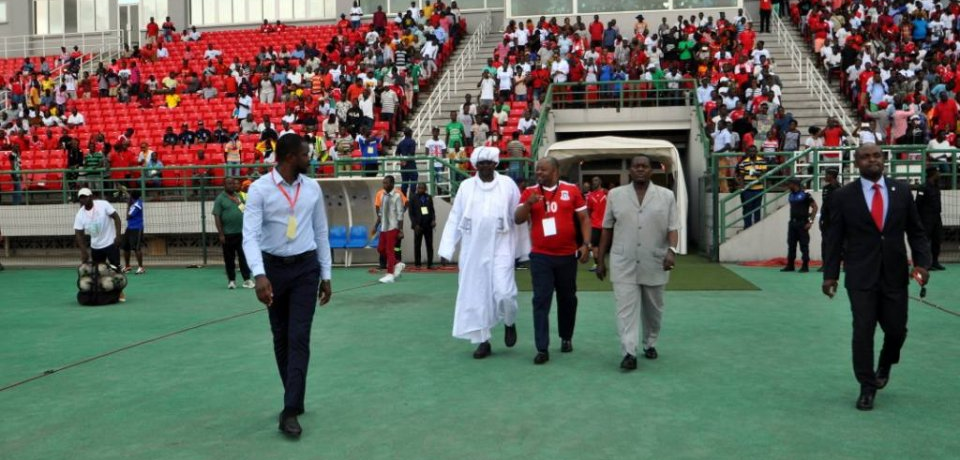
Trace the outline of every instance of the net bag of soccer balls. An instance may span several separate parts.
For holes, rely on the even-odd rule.
[[[106,264],[97,264],[85,263],[78,266],[77,297],[78,303],[85,306],[97,306],[114,304],[119,301],[120,294],[127,284],[126,275],[116,267]]]

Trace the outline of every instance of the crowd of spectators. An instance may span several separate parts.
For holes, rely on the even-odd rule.
[[[856,107],[862,122],[856,134],[861,143],[872,142],[887,144],[924,145],[936,149],[957,147],[958,108],[956,88],[960,80],[957,63],[960,52],[957,43],[957,33],[960,29],[960,5],[955,1],[931,1],[879,0],[871,2],[825,2],[803,0],[791,6],[790,17],[798,26],[830,79],[839,79],[843,93]],[[950,155],[946,153],[931,153],[931,161],[946,162]]]
[[[422,86],[436,74],[443,51],[449,51],[463,33],[465,23],[455,2],[438,1],[419,9],[414,6],[390,20],[380,7],[369,22],[361,21],[364,14],[357,4],[335,24],[336,33],[328,43],[301,41],[292,47],[263,45],[255,55],[226,57],[213,38],[217,33],[203,34],[192,27],[179,32],[169,17],[160,25],[151,17],[143,46],[126,46],[119,58],[99,64],[94,72],[80,74],[82,54],[66,52],[54,62],[25,60],[22,71],[0,82],[10,93],[9,106],[0,115],[0,150],[11,150],[15,144],[22,153],[40,146],[31,138],[45,138],[42,148],[61,150],[70,168],[145,166],[151,157],[132,159],[130,146],[142,141],[163,157],[162,147],[207,144],[205,162],[210,164],[237,163],[253,151],[253,162],[271,162],[275,139],[289,131],[308,136],[314,163],[345,156],[378,156],[384,153],[384,141],[400,128],[416,101]],[[128,128],[116,139],[109,133],[125,129],[114,122],[93,127],[77,109],[76,99],[111,99],[125,106],[122,110],[168,110],[176,120],[154,139]],[[181,108],[185,98],[200,98],[214,102],[230,100],[234,109],[212,130],[203,126],[203,120]],[[253,33],[282,34],[293,26],[267,20]],[[157,73],[174,46],[181,61],[174,72]],[[258,107],[271,107],[283,103],[283,117],[271,119],[269,112],[257,113]],[[84,158],[91,155],[103,161],[84,162]],[[79,130],[84,126],[91,131],[87,138]],[[70,153],[81,148],[81,154]]]

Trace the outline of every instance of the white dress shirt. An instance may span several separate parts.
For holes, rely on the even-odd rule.
[[[872,216],[872,204],[875,191],[873,188],[874,182],[862,177],[861,176],[860,180],[864,196],[868,210]],[[884,224],[886,223],[887,215],[889,208],[889,194],[885,180],[882,176],[876,183],[880,185],[880,190],[883,201],[883,208]]]
[[[275,169],[260,178],[249,187],[243,222],[243,249],[252,274],[256,276],[265,274],[262,252],[281,257],[295,256],[316,249],[322,280],[331,280],[332,262],[328,234],[328,226],[323,195],[317,182],[301,174],[292,184],[287,184]],[[286,236],[291,207],[287,198],[281,191],[281,187],[295,204],[293,212],[297,225],[294,238],[290,239]]]

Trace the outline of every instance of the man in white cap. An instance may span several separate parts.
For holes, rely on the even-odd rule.
[[[513,347],[517,339],[515,323],[517,308],[517,289],[514,276],[514,264],[521,235],[512,218],[520,198],[518,186],[509,178],[494,171],[499,161],[499,149],[492,147],[479,147],[472,152],[470,160],[478,175],[464,181],[459,188],[441,238],[438,253],[443,259],[452,259],[456,246],[460,243],[459,270],[459,284],[452,336],[479,344],[473,355],[475,359],[482,359],[492,354],[490,342],[492,328],[502,321],[505,326],[505,346]]]
[[[88,188],[83,188],[78,191],[78,200],[81,206],[76,215],[74,223],[75,238],[81,254],[81,263],[92,262],[92,264],[108,263],[115,267],[120,267],[119,235],[121,234],[121,219],[113,206],[105,200],[94,200],[92,191]],[[119,301],[125,302],[125,296],[121,291]],[[85,235],[90,237],[89,251]]]

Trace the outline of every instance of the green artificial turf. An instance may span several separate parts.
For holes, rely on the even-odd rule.
[[[758,290],[756,286],[720,264],[713,263],[702,257],[694,255],[686,255],[677,257],[676,267],[670,277],[670,281],[667,287],[668,291],[717,291]],[[590,291],[612,291],[612,286],[608,278],[602,281],[597,278],[589,269],[592,263],[579,266],[577,281],[577,292]],[[529,270],[517,270],[516,280],[519,291],[532,291],[531,279]]]

